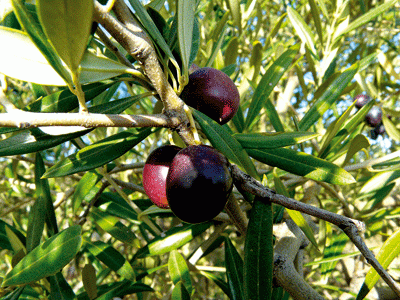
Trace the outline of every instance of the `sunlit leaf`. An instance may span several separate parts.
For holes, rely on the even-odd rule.
[[[396,230],[385,242],[376,256],[376,260],[377,259],[384,269],[387,269],[391,262],[399,255],[400,251],[400,229]],[[380,277],[374,268],[371,267],[366,276],[363,284],[356,299],[359,300],[364,298],[374,286]]]
[[[301,120],[299,124],[299,131],[307,131],[316,121],[322,117],[322,116],[330,107],[337,99],[353,78],[358,70],[358,64],[355,64],[344,71],[334,80],[319,98],[315,100],[315,101],[305,115]]]
[[[2,284],[4,286],[9,286],[20,285],[34,282],[40,279],[54,274],[64,267],[77,253],[80,249],[82,241],[81,236],[81,227],[77,225],[74,225],[49,238],[46,242],[36,247],[30,252],[6,275]]]
[[[57,52],[66,65],[73,71],[77,70],[87,46],[93,19],[94,6],[94,2],[90,0],[37,0],[37,7],[38,15],[44,31]]]
[[[320,135],[318,133],[304,132],[300,132],[289,132],[267,133],[262,132],[258,133],[250,133],[236,134],[232,136],[239,141],[243,148],[248,148],[259,149],[268,148],[266,149],[278,148],[293,145],[295,145],[314,138]]]
[[[170,252],[168,262],[168,268],[170,276],[170,277],[175,285],[179,284],[178,283],[178,282],[182,282],[185,288],[189,293],[190,294],[192,290],[192,285],[191,278],[190,276],[188,267],[186,262],[182,255],[176,250],[174,250]]]
[[[271,149],[251,149],[246,149],[250,156],[268,165],[277,167],[288,172],[311,179],[340,185],[345,185],[356,182],[355,180],[348,172],[334,164],[306,153],[283,148]]]

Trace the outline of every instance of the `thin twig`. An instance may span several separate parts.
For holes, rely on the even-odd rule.
[[[12,111],[12,112],[0,114],[0,127],[10,127],[27,128],[51,126],[80,126],[86,128],[109,127],[171,127],[173,126],[168,117],[163,114],[145,115],[106,114],[91,113],[86,115],[78,113],[38,113],[22,111],[17,109]]]
[[[299,211],[309,215],[311,215],[329,222],[337,226],[342,229],[376,271],[395,293],[400,297],[400,287],[380,264],[365,243],[359,234],[365,231],[365,225],[363,222],[336,214],[295,200],[278,194],[274,191],[265,187],[260,183],[249,175],[240,170],[237,166],[233,166],[233,176],[235,185],[246,191],[262,198],[290,209]]]

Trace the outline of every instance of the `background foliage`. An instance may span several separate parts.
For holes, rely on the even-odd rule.
[[[365,240],[386,268],[400,252],[399,241],[400,110],[399,2],[395,1],[333,1],[329,0],[287,1],[141,1],[129,0],[136,16],[153,40],[164,71],[173,87],[179,91],[187,78],[189,67],[194,63],[201,67],[211,66],[227,73],[237,84],[241,97],[241,107],[232,121],[222,127],[199,112],[193,111],[202,141],[215,147],[246,172],[281,194],[366,223]],[[141,184],[141,173],[144,161],[152,150],[165,143],[182,143],[177,134],[167,128],[132,128],[116,127],[61,131],[50,127],[30,128],[1,127],[0,154],[0,259],[1,296],[5,299],[33,299],[48,297],[52,299],[111,299],[116,296],[138,299],[245,299],[251,291],[252,284],[263,283],[264,293],[271,293],[272,244],[262,239],[272,231],[272,222],[276,225],[291,217],[311,241],[305,249],[305,262],[301,272],[308,284],[327,299],[362,299],[378,280],[359,253],[341,230],[324,221],[305,218],[300,214],[275,205],[271,209],[255,202],[251,215],[247,194],[234,190],[242,209],[251,217],[247,236],[227,221],[228,216],[223,214],[217,220],[195,225],[183,224],[169,211],[155,208],[145,194]],[[0,82],[10,103],[26,112],[77,112],[78,98],[67,88],[77,84],[77,71],[90,112],[114,114],[144,114],[161,113],[162,106],[143,84],[143,75],[120,62],[118,58],[91,29],[91,1],[69,1],[71,6],[59,18],[52,16],[50,5],[61,7],[63,0],[51,5],[49,1],[24,2],[15,0],[0,3],[0,72],[7,76]],[[373,105],[381,106],[386,133],[371,137],[371,128],[365,124],[364,117]],[[374,100],[358,111],[353,106],[353,97],[361,93],[369,94]],[[282,287],[274,286],[271,299],[290,299],[289,295]],[[248,257],[253,244],[260,242],[260,257]],[[118,49],[135,67],[138,63],[118,44]],[[393,278],[399,278],[396,260],[389,268]],[[51,32],[53,22],[60,23],[66,32]],[[261,262],[259,268],[249,269],[253,258]],[[386,284],[379,282],[381,296],[386,293]],[[249,282],[251,274],[263,274],[254,282]]]

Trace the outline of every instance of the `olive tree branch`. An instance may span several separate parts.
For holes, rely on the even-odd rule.
[[[186,114],[183,109],[184,103],[177,95],[167,80],[159,63],[156,52],[149,37],[140,26],[133,16],[130,10],[122,0],[117,0],[113,8],[114,11],[119,20],[110,15],[105,8],[95,0],[94,19],[104,27],[111,35],[118,42],[127,50],[129,54],[136,58],[140,64],[145,74],[155,89],[164,105],[165,113],[186,144],[196,144],[198,143],[194,137],[191,127],[188,126],[190,123]]]
[[[235,185],[240,187],[243,190],[253,194],[262,198],[266,201],[269,201],[283,206],[289,209],[296,210],[329,222],[341,228],[367,260],[382,278],[396,294],[400,297],[400,287],[380,264],[365,243],[359,233],[365,232],[365,225],[363,222],[336,214],[305,203],[300,202],[290,198],[278,194],[274,191],[264,186],[249,175],[240,170],[237,166],[233,165],[232,168],[232,173]]]
[[[103,114],[91,113],[86,115],[79,113],[39,113],[23,111],[18,109],[14,109],[9,112],[0,114],[0,127],[11,127],[26,128],[52,126],[80,126],[85,128],[106,127],[173,127],[174,125],[171,121],[165,114],[143,115],[111,114]]]

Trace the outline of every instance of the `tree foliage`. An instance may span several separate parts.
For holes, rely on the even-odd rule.
[[[388,285],[365,260],[367,254],[359,246],[364,242],[375,253],[379,262],[394,277],[399,246],[400,108],[399,2],[394,0],[382,1],[301,0],[293,1],[221,0],[205,1],[183,0],[123,1],[11,0],[0,3],[0,168],[0,295],[5,299],[110,299],[117,297],[132,299],[324,299],[356,299],[399,296],[400,289]],[[293,210],[269,201],[261,188],[247,189],[237,181],[228,205],[213,221],[197,224],[182,223],[170,210],[156,208],[147,197],[142,186],[142,168],[151,151],[164,144],[186,145],[203,142],[216,148],[241,170],[288,201],[294,200],[320,208],[316,213],[310,208]],[[233,120],[221,126],[201,112],[185,107],[179,97],[194,65],[222,70],[234,80],[241,97],[240,107]],[[365,116],[373,106],[380,106],[385,133],[378,134],[365,123]],[[366,227],[360,244],[346,229],[345,220],[360,220]],[[363,93],[374,99],[360,109],[354,107],[354,97]],[[341,225],[329,218],[336,215]]]

